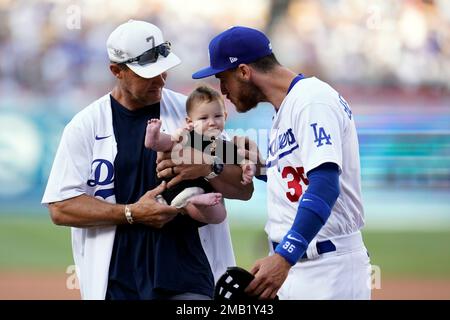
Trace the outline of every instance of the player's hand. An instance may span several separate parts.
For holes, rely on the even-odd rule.
[[[132,213],[134,219],[136,223],[140,223],[157,228],[161,228],[167,223],[173,219],[177,215],[179,211],[177,208],[169,206],[166,204],[162,204],[157,201],[156,198],[159,195],[166,189],[166,183],[164,182],[157,187],[147,192],[134,204],[130,205],[130,209]]]
[[[240,182],[244,185],[250,184],[251,183],[256,171],[256,165],[252,164],[242,164],[241,167],[243,172],[242,177],[242,181]]]
[[[171,152],[167,152],[165,153],[158,153],[157,162],[157,167],[156,169],[158,178],[165,179],[170,179],[167,185],[167,188],[171,188],[180,182],[184,180],[191,180],[206,176],[210,173],[211,169],[211,164],[201,164],[203,161],[203,154],[200,154],[200,161],[196,161],[200,163],[200,164],[175,164],[171,157]],[[189,163],[193,163],[194,161],[186,161]],[[197,151],[189,148],[192,152]],[[193,157],[196,157],[198,155],[193,155]],[[199,160],[194,158],[194,160]]]
[[[287,276],[291,266],[283,257],[277,254],[273,254],[273,255],[257,260],[250,272],[256,277],[248,286],[244,291],[250,295],[256,296],[260,299],[274,299],[278,291],[284,282]]]
[[[237,151],[239,155],[243,157],[251,164],[256,164],[256,171],[255,175],[265,174],[265,172],[262,172],[262,169],[265,168],[265,160],[259,151],[257,144],[246,136],[234,136],[233,139],[234,144],[237,146]]]

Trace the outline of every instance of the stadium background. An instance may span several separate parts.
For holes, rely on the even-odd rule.
[[[270,35],[276,55],[282,63],[297,71],[329,82],[341,92],[352,108],[359,133],[364,201],[367,226],[364,233],[375,269],[374,297],[386,299],[450,299],[450,3],[444,0],[412,1],[313,0],[182,1],[130,0],[126,1],[0,0],[0,299],[67,299],[80,297],[74,287],[69,228],[53,226],[45,209],[39,204],[63,127],[75,113],[111,88],[113,79],[107,67],[106,38],[115,26],[131,18],[147,20],[159,26],[183,63],[169,73],[168,87],[188,94],[197,83],[190,79],[191,73],[207,63],[207,44],[212,36],[230,26],[239,24],[263,29]],[[255,259],[266,255],[266,242],[263,230],[266,213],[264,184],[256,181],[254,197],[248,202],[227,201],[237,264],[249,268]],[[246,115],[238,115],[229,104],[228,128],[269,128],[272,111],[271,106],[262,106]]]

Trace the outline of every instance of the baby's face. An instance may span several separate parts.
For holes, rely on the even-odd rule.
[[[218,137],[224,129],[226,117],[226,113],[223,106],[217,101],[212,101],[210,102],[203,102],[196,106],[191,112],[188,118],[188,122],[192,122],[194,126],[194,130],[198,133],[208,136]]]

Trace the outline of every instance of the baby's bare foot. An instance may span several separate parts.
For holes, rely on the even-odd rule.
[[[150,120],[149,120],[147,125],[145,139],[145,147],[151,149],[155,149],[155,148],[158,144],[159,139],[160,135],[160,131],[161,125],[162,123],[160,119],[152,119]]]
[[[221,193],[207,193],[205,194],[197,195],[190,198],[189,198],[188,202],[189,202],[196,205],[209,206],[214,206],[220,203],[220,201],[222,197]]]

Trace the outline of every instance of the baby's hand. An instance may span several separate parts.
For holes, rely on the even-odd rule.
[[[246,185],[252,182],[253,177],[255,176],[256,170],[256,165],[247,163],[248,164],[242,164],[241,167],[243,172],[242,175],[242,179],[241,183],[244,185]]]
[[[193,130],[194,129],[194,125],[191,121],[189,124],[188,122],[184,128],[185,130],[189,132]]]
[[[172,136],[172,141],[177,142],[177,143],[182,141],[182,139],[186,134],[187,136],[192,129],[193,129],[193,125],[191,124],[186,124],[186,126],[182,128],[178,128]]]

